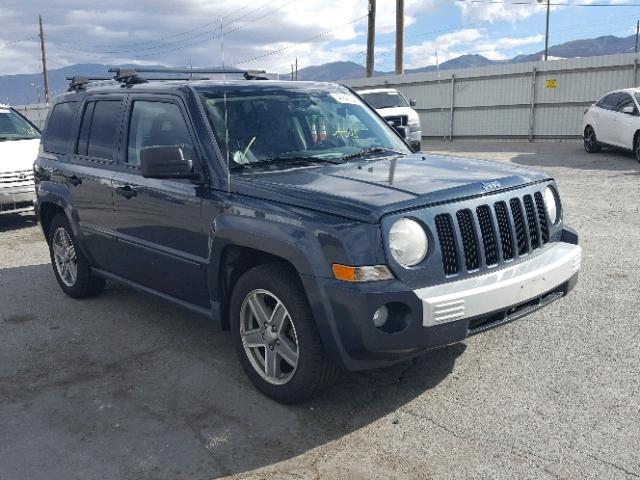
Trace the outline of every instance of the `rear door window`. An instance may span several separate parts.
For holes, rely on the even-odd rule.
[[[91,123],[83,117],[82,127],[80,135],[79,148],[84,146],[83,139],[86,134],[86,155],[90,157],[109,161],[113,161],[117,138],[120,128],[120,119],[122,100],[97,100],[91,109],[89,104],[85,110],[85,116],[90,113],[91,117]]]
[[[78,106],[78,102],[66,102],[56,104],[51,112],[44,136],[43,147],[46,152],[64,154],[69,153],[72,141],[74,120]]]

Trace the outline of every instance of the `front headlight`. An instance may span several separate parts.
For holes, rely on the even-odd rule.
[[[554,226],[559,222],[561,210],[558,195],[554,188],[549,186],[545,189],[544,198],[548,214],[551,221]]]
[[[403,218],[396,221],[392,226],[389,233],[389,250],[395,261],[404,267],[412,267],[424,260],[428,250],[428,238],[423,228],[417,221],[407,218]]]

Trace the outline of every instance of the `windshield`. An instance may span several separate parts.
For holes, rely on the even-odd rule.
[[[409,105],[406,99],[398,91],[384,91],[382,92],[359,93],[361,97],[375,109],[398,107],[408,107]]]
[[[11,109],[0,108],[0,141],[11,140],[34,139],[40,138],[40,134],[38,130],[20,115]]]
[[[406,145],[385,122],[371,112],[369,108],[346,88],[337,86],[329,86],[318,88],[263,85],[259,87],[247,84],[247,86],[227,86],[226,105],[230,167],[235,168],[252,167],[258,164],[266,165],[293,161],[305,163],[322,162],[340,163],[354,158],[384,154],[406,154],[411,153]],[[223,92],[218,87],[215,92],[201,91],[200,95],[209,121],[222,151],[226,155],[225,122],[225,102]]]

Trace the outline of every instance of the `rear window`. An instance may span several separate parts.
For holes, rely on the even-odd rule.
[[[112,161],[117,137],[120,125],[121,100],[100,100],[98,101],[92,101],[87,103],[84,111],[78,140],[77,153],[84,156]]]
[[[78,102],[66,102],[57,104],[53,108],[45,132],[43,146],[45,151],[53,153],[59,153],[64,154],[69,152],[69,147],[72,140],[72,131],[74,118],[78,107]]]

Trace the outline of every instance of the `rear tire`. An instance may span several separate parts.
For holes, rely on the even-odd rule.
[[[48,239],[51,261],[56,278],[63,291],[70,297],[79,299],[95,296],[102,292],[107,281],[92,275],[89,262],[78,245],[67,218],[64,214],[58,213],[52,220],[50,224]]]
[[[587,153],[595,153],[600,152],[601,148],[597,140],[596,134],[594,130],[590,125],[585,128],[583,139],[584,143],[584,148]]]
[[[298,277],[289,266],[283,263],[271,263],[254,267],[241,276],[232,293],[230,308],[230,324],[234,345],[241,364],[254,386],[267,396],[281,403],[292,404],[304,402],[332,384],[339,370],[330,362],[325,353],[305,293],[302,288]]]

